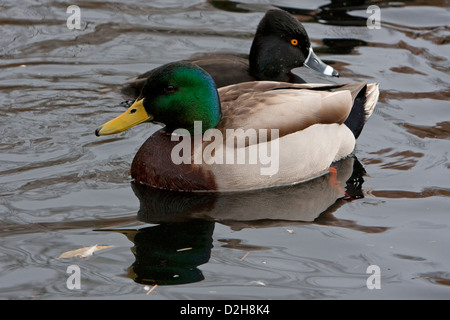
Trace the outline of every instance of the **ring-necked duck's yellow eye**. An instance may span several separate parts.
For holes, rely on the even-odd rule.
[[[298,40],[297,39],[293,39],[289,42],[294,46],[298,45]]]

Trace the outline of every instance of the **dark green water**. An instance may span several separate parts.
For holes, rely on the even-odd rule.
[[[248,1],[244,4],[226,1],[77,1],[81,11],[81,30],[69,30],[66,25],[68,3],[45,1],[6,1],[0,4],[0,298],[5,299],[330,299],[448,299],[450,295],[450,198],[449,16],[448,1],[375,2],[381,7],[381,29],[367,29],[368,3],[344,7],[337,1],[281,1],[272,3],[288,9],[305,25],[317,54],[341,73],[340,79],[326,78],[304,68],[294,71],[310,82],[344,82],[360,80],[380,83],[380,101],[357,143],[355,163],[353,159],[340,164],[341,180],[344,184],[353,174],[359,184],[350,184],[359,199],[349,201],[327,191],[327,177],[293,188],[216,198],[180,197],[137,189],[130,183],[129,168],[136,150],[156,128],[149,123],[109,138],[94,137],[95,128],[123,111],[122,99],[115,89],[129,78],[162,64],[205,52],[231,52],[247,54],[257,25],[271,1]],[[62,252],[96,244],[112,246],[86,258],[57,259]],[[381,273],[381,289],[369,290],[366,285],[368,265],[378,265]],[[81,289],[69,290],[66,284],[69,265],[79,265],[81,272]]]

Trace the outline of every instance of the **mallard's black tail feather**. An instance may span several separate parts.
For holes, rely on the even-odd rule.
[[[351,130],[355,137],[355,139],[358,138],[363,128],[366,121],[371,115],[378,100],[379,93],[378,84],[373,83],[363,86],[354,99],[354,103],[351,111],[347,119],[344,123]]]
[[[349,90],[352,96],[353,102],[352,110],[344,123],[352,132],[357,139],[360,134],[365,123],[372,113],[378,100],[379,94],[379,85],[376,83],[372,83],[368,84],[364,82],[349,82],[351,83],[336,84],[320,86],[316,86],[312,83],[310,90],[325,90],[334,91]]]

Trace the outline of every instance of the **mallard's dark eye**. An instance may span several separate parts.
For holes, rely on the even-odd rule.
[[[294,46],[298,45],[298,40],[297,39],[293,39],[289,42]]]
[[[171,85],[169,85],[165,87],[164,90],[165,93],[173,93],[175,91],[175,87]]]

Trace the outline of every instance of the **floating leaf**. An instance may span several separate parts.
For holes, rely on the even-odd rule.
[[[80,248],[78,249],[67,251],[61,254],[58,258],[70,258],[75,257],[82,258],[86,258],[92,255],[93,255],[94,252],[102,250],[112,246],[106,245],[95,245],[93,246]]]

